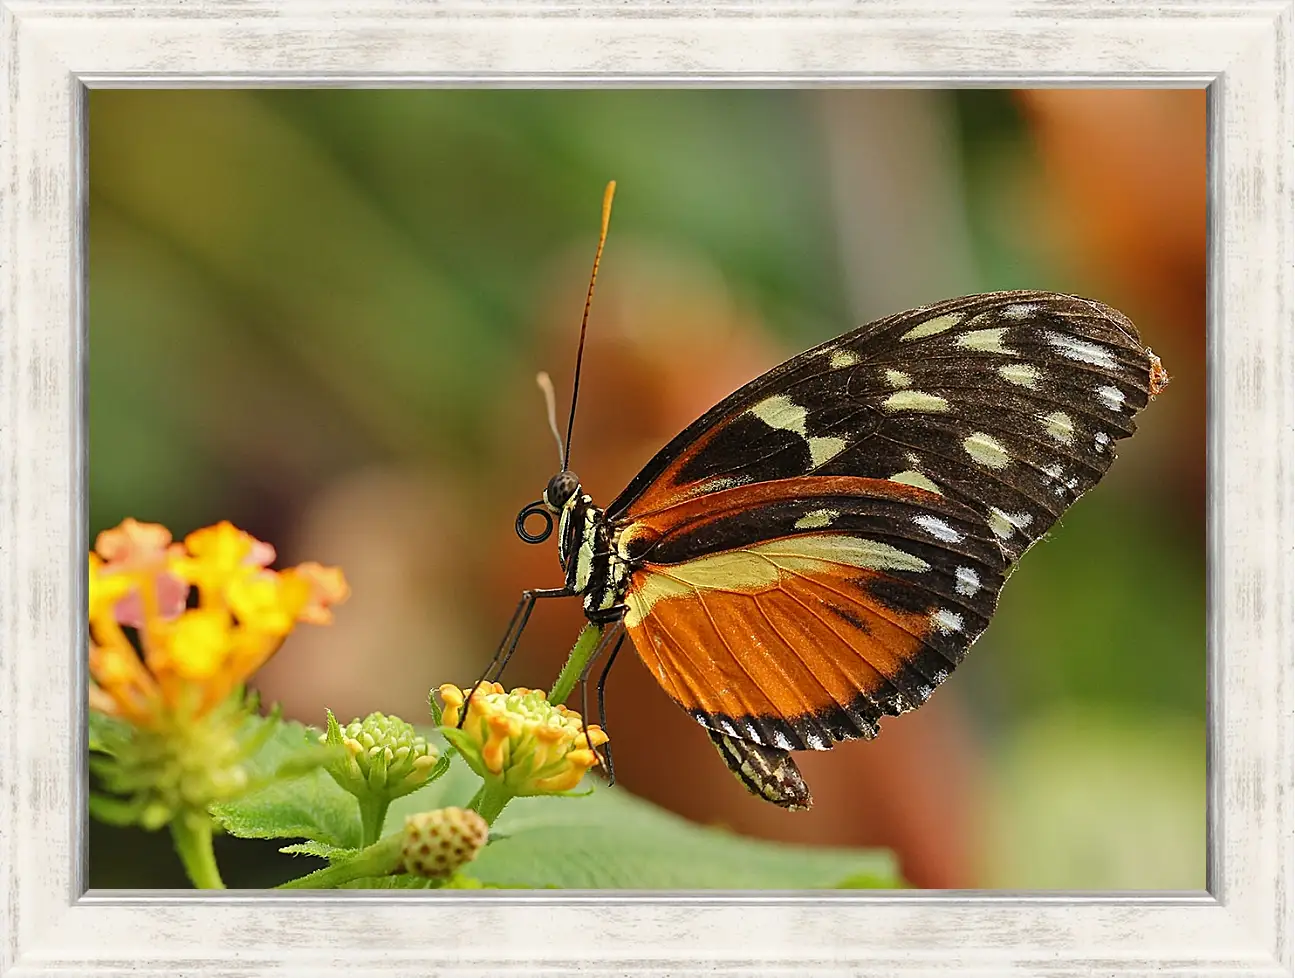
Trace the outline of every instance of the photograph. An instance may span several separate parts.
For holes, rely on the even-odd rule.
[[[1204,89],[1038,88],[96,89],[88,92],[88,360],[89,884],[92,888],[368,889],[1201,891],[1207,888],[1206,543],[1207,96]]]

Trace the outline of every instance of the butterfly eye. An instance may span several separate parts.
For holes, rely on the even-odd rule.
[[[553,517],[543,500],[538,500],[521,509],[515,523],[515,530],[519,538],[525,542],[531,544],[541,543],[548,539],[553,529]],[[533,516],[539,516],[543,521],[543,528],[537,533],[531,533],[526,526],[528,519]]]

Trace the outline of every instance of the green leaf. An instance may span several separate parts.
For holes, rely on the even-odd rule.
[[[247,838],[302,838],[340,848],[359,847],[361,830],[358,806],[353,796],[342,790],[329,775],[316,765],[308,773],[285,780],[275,780],[280,771],[292,771],[306,758],[319,756],[318,732],[297,723],[281,723],[264,746],[247,764],[253,780],[265,779],[271,782],[265,787],[251,792],[236,800],[212,807],[212,814],[230,835]]]
[[[121,799],[99,793],[92,793],[88,801],[89,813],[98,820],[113,825],[122,826],[133,825],[139,820],[143,807],[140,801],[133,799]]]
[[[116,755],[119,745],[129,740],[131,733],[131,726],[124,721],[92,710],[88,715],[88,749],[93,752]]]
[[[291,844],[280,848],[280,852],[286,854],[299,854],[315,856],[327,859],[331,862],[338,862],[354,856],[359,850],[351,848],[342,848],[319,842],[307,841],[307,842]]]
[[[842,887],[890,887],[902,885],[893,855],[889,851],[787,845],[746,838],[718,829],[699,826],[620,790],[596,785],[592,796],[581,798],[553,797],[520,798],[511,802],[495,824],[491,844],[465,869],[487,887],[675,889],[824,889]],[[467,803],[481,782],[461,765],[455,765],[443,779],[393,803],[384,830],[395,831],[409,813]]]

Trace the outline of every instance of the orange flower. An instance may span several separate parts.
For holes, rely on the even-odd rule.
[[[485,780],[497,782],[514,796],[563,793],[576,787],[598,760],[595,749],[609,740],[599,725],[584,725],[580,713],[549,703],[544,691],[519,688],[507,693],[499,683],[483,683],[471,697],[461,728],[457,727],[468,694],[457,686],[443,684],[438,691],[445,706],[442,717],[442,732],[456,747],[470,768]]]
[[[341,570],[310,564],[280,572],[268,569],[275,550],[226,521],[194,532],[181,545],[173,544],[167,528],[130,519],[100,534],[89,560],[91,707],[121,717],[140,727],[158,728],[177,718],[202,716],[242,685],[278,648],[299,621],[331,621],[328,605],[344,600],[348,592]],[[185,607],[190,585],[198,588],[198,608]],[[122,625],[135,629],[136,641],[132,642]]]

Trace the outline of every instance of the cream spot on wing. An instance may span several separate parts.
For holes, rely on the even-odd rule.
[[[931,480],[920,471],[912,470],[905,470],[889,477],[889,481],[924,489],[942,495],[940,488]]]
[[[854,365],[860,362],[860,357],[851,351],[847,350],[835,350],[831,352],[829,363],[833,369],[839,369]]]
[[[832,437],[819,437],[809,436],[805,439],[809,447],[813,466],[817,467],[825,463],[845,449],[848,443],[844,439]]]
[[[794,529],[811,529],[825,527],[829,525],[840,515],[838,511],[826,509],[820,509],[807,512],[794,522]]]
[[[1008,513],[996,507],[991,507],[988,523],[995,535],[1001,539],[1006,540],[1015,534],[1019,530],[1023,530],[1033,523],[1033,515],[1027,512]]]
[[[806,425],[808,412],[784,395],[775,395],[754,405],[749,412],[773,428],[790,431],[801,436],[807,443],[814,468],[820,466],[844,450],[848,444],[844,439],[833,437],[808,435]]]
[[[1002,345],[1002,340],[1007,328],[997,328],[976,330],[962,334],[955,341],[955,345],[974,351],[1016,355],[1016,351]]]
[[[1057,411],[1045,416],[1041,419],[1047,434],[1063,446],[1072,444],[1074,437],[1074,428],[1073,421],[1066,412]]]
[[[949,313],[928,320],[917,325],[901,336],[901,340],[911,340],[938,334],[956,326],[963,320],[963,313]]]
[[[1034,305],[1026,303],[1014,303],[1003,308],[1002,315],[1006,318],[1015,320],[1019,320],[1027,318],[1035,312],[1036,308]]]
[[[895,388],[901,388],[909,386],[912,380],[910,375],[902,371],[891,369],[884,370],[884,376],[887,384]]]
[[[963,625],[963,620],[962,616],[947,609],[939,609],[930,616],[931,625],[939,631],[945,634],[962,631]]]
[[[1002,512],[1001,510],[993,509],[988,520],[988,524],[996,537],[1005,540],[1011,537],[1015,532],[1015,528]]]
[[[892,394],[883,401],[882,406],[885,411],[910,411],[930,413],[948,412],[949,404],[945,398],[935,395],[913,390],[901,390]]]
[[[804,435],[807,415],[806,409],[796,404],[789,398],[784,395],[775,395],[758,403],[751,408],[750,412],[772,428],[792,431]]]
[[[1036,389],[1040,374],[1037,368],[1029,364],[1023,363],[1013,363],[1000,366],[997,371],[1002,378],[1012,384],[1030,389]]]
[[[1005,447],[991,436],[983,432],[975,432],[963,440],[963,446],[968,455],[977,463],[990,468],[999,469],[1006,467],[1010,459],[1009,455]]]
[[[918,526],[926,531],[935,538],[943,542],[952,543],[960,542],[965,536],[940,518],[927,514],[923,514],[914,518],[913,522]]]
[[[1043,334],[1045,340],[1063,356],[1073,360],[1107,368],[1115,368],[1118,363],[1110,350],[1102,346],[1063,334],[1048,331]]]
[[[977,593],[981,586],[979,575],[973,568],[961,566],[957,568],[955,576],[956,580],[955,589],[958,594],[967,597],[972,597]]]
[[[920,573],[930,570],[930,565],[919,557],[882,542],[846,534],[813,534],[769,541],[749,547],[715,554],[678,564],[647,567],[625,598],[629,608],[624,620],[628,628],[638,627],[657,601],[693,594],[696,590],[723,590],[758,594],[775,587],[784,576],[820,572],[831,566],[850,566],[868,570],[894,570]]]
[[[1110,444],[1111,440],[1110,436],[1104,432],[1099,431],[1095,435],[1094,444],[1097,451],[1102,452],[1106,451]]]
[[[1102,404],[1111,410],[1117,411],[1122,409],[1125,400],[1125,396],[1119,388],[1112,386],[1104,386],[1096,389],[1095,392]]]

